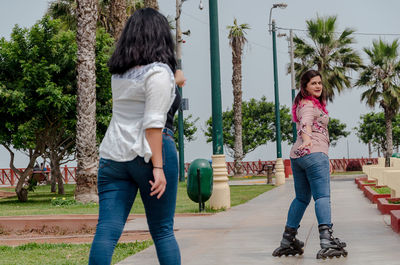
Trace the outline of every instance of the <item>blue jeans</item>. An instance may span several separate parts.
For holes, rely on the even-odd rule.
[[[165,192],[159,200],[154,196],[150,196],[150,187],[149,180],[153,180],[153,176],[152,172],[153,168],[151,161],[146,164],[143,158],[138,156],[134,160],[125,162],[118,162],[111,160],[101,158],[99,163],[98,180],[99,204],[99,217],[95,236],[91,248],[89,260],[89,265],[110,265],[114,249],[120,237],[138,190],[139,190],[145,208],[148,226],[155,245],[159,262],[162,265],[180,265],[180,251],[174,235],[173,226],[177,192],[178,176],[178,167],[177,154],[172,131],[164,128],[163,135],[163,166],[167,184]]]
[[[294,184],[296,197],[292,202],[289,209],[286,226],[297,229],[309,203],[312,195],[315,202],[315,212],[319,225],[324,224],[331,226],[331,213],[330,190],[330,168],[329,159],[327,155],[318,151],[317,153],[312,153],[296,159],[291,159],[291,164],[294,180]]]

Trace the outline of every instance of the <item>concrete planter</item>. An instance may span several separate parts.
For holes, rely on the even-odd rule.
[[[355,178],[355,183],[358,185],[359,182],[368,180],[368,177],[358,177],[360,178]]]
[[[391,212],[390,210],[391,220],[391,226],[393,230],[397,233],[400,233],[400,210],[392,210]]]
[[[390,196],[390,194],[380,194],[376,192],[376,191],[371,188],[371,186],[365,186],[364,191],[364,195],[373,203],[377,203],[377,199],[380,198],[389,198]],[[386,186],[374,186],[377,188],[388,187]]]
[[[358,184],[358,188],[362,190],[363,192],[366,186],[375,186],[377,185],[376,181],[372,180],[362,180],[364,181],[359,181]]]
[[[377,205],[378,211],[379,209],[382,214],[390,214],[390,211],[395,210],[400,210],[400,204],[394,204],[390,202],[396,201],[400,201],[400,198],[378,198],[377,201]]]

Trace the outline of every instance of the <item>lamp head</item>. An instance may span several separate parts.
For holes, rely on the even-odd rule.
[[[200,0],[199,7],[200,10],[203,10],[204,6],[203,5],[202,0]]]
[[[283,9],[287,7],[287,4],[285,3],[275,3],[277,4],[273,4],[272,8],[279,8]]]

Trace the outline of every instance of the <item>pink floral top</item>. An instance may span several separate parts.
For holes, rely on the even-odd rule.
[[[290,158],[298,158],[311,153],[318,152],[322,152],[328,155],[329,143],[329,137],[328,128],[329,116],[322,109],[317,107],[310,101],[302,101],[297,108],[296,113],[297,119],[300,121],[296,122],[297,128],[297,140],[293,146],[290,153]],[[312,147],[310,148],[299,149],[298,147],[303,143],[302,137],[300,136],[304,133],[308,134],[311,138],[312,142]],[[310,135],[306,130],[306,125],[310,125],[312,131]]]

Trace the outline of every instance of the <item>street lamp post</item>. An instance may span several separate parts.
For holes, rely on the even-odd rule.
[[[278,80],[277,58],[276,45],[276,27],[274,19],[271,21],[272,13],[272,9],[277,8],[286,8],[288,4],[281,3],[275,4],[271,7],[270,12],[269,20],[270,24],[269,25],[270,33],[272,33],[273,57],[274,82],[275,106],[275,115],[276,137],[276,142],[277,158],[275,166],[276,176],[276,180],[275,185],[281,185],[285,183],[284,167],[283,165],[281,145],[281,138],[280,115],[279,93]]]
[[[218,0],[209,0],[209,11],[210,33],[210,50],[211,72],[212,106],[212,127],[213,131],[212,135],[213,143],[212,165],[213,169],[213,192],[210,201],[210,207],[214,209],[230,208],[230,189],[229,189],[225,156],[223,150],[222,118],[220,69],[219,41],[218,18]]]
[[[179,181],[184,183],[185,179],[184,158],[184,135],[183,110],[181,105],[178,110],[178,143],[179,153],[178,151],[179,157]],[[176,23],[176,48],[177,68],[182,70],[182,50],[181,46],[182,40],[182,34],[180,26],[180,22],[181,10],[183,2],[180,0],[176,0],[176,19],[175,17]],[[182,98],[183,97],[182,92],[182,87],[178,87],[179,92]]]
[[[290,30],[290,34],[289,38],[290,46],[290,52],[291,76],[291,90],[292,100],[292,104],[294,103],[296,90],[295,83],[295,78],[294,59],[294,51],[293,32],[291,28]],[[296,142],[297,138],[297,131],[296,124],[293,120],[292,122],[293,140],[293,142]]]

